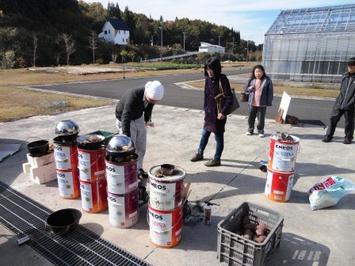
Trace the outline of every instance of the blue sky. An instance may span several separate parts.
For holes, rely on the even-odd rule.
[[[253,0],[249,1],[245,0],[206,0],[202,1],[190,0],[110,0],[111,3],[118,3],[122,11],[127,6],[132,11],[138,13],[142,13],[155,19],[159,19],[161,15],[166,20],[174,20],[176,17],[181,18],[186,17],[190,19],[199,19],[211,22],[220,25],[224,25],[235,30],[239,30],[242,39],[248,40],[252,40],[257,44],[263,43],[265,33],[269,28],[277,17],[281,10],[299,8],[317,7],[348,4],[354,4],[355,0]],[[99,2],[106,8],[109,0],[97,1],[99,0],[83,0],[88,3]]]

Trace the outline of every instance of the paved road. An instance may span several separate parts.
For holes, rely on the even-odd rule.
[[[84,95],[88,95],[104,97],[115,99],[119,99],[126,90],[131,88],[142,87],[148,80],[155,79],[160,80],[164,85],[166,89],[166,93],[164,98],[160,104],[165,105],[190,108],[200,110],[203,102],[202,91],[197,90],[181,89],[173,83],[204,78],[202,74],[183,74],[163,76],[156,76],[152,78],[142,78],[119,80],[102,81],[85,83],[72,84],[68,84],[39,87],[38,88],[50,90],[74,93]],[[332,100],[297,99],[292,99],[291,105],[289,110],[289,114],[293,115],[302,120],[317,121],[327,125],[331,108],[333,104]],[[275,97],[272,108],[268,108],[267,115],[268,118],[275,118],[280,101],[280,97]],[[243,103],[237,113],[247,115],[247,104]],[[233,75],[241,73],[240,69],[233,71],[224,71],[228,75]],[[340,128],[344,126],[343,118],[339,123]]]

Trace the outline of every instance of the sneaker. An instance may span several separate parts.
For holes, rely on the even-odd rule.
[[[220,166],[221,165],[221,161],[219,160],[210,160],[206,162],[205,165],[205,166],[210,167]]]
[[[246,132],[246,135],[250,136],[253,135],[253,132],[248,132],[250,131]]]
[[[351,144],[352,140],[345,138],[343,142],[343,144]]]
[[[203,155],[199,153],[196,153],[190,160],[191,162],[195,162],[203,160]]]
[[[258,136],[262,138],[263,137],[265,136],[264,133],[259,133]]]
[[[325,143],[331,142],[332,139],[333,138],[327,135],[325,135],[322,140],[322,142],[326,142]]]

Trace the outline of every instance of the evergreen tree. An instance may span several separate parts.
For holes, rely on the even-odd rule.
[[[121,11],[117,2],[116,4],[108,2],[107,10],[108,16],[109,17],[113,17],[119,19],[121,19]]]
[[[244,54],[248,45],[248,50],[254,52],[262,50],[262,46],[256,46],[254,42],[240,39],[239,31],[204,21],[185,18],[176,18],[172,21],[165,21],[161,15],[156,21],[150,16],[131,12],[126,6],[122,13],[118,4],[109,3],[105,9],[99,1],[91,4],[76,0],[0,0],[0,59],[5,56],[7,50],[6,60],[11,61],[15,55],[15,66],[43,66],[61,64],[65,64],[68,58],[63,48],[63,38],[58,39],[64,32],[75,41],[75,53],[70,54],[70,64],[89,63],[93,61],[93,50],[88,45],[88,36],[91,36],[93,30],[96,34],[100,33],[107,17],[115,17],[123,20],[128,26],[130,33],[130,42],[136,46],[130,46],[129,51],[134,50],[135,58],[153,57],[161,52],[157,49],[161,44],[161,27],[163,27],[163,42],[164,46],[183,48],[183,36],[185,36],[185,46],[187,51],[197,51],[201,41],[209,42],[213,44],[220,44],[226,47],[227,52],[238,54]],[[111,57],[112,45],[103,43],[98,40],[96,58],[98,62],[102,61],[107,62]],[[155,47],[150,47],[153,39]],[[31,33],[36,32],[36,39]],[[112,54],[121,55],[117,51]]]

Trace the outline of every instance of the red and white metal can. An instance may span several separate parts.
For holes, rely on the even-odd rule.
[[[150,238],[152,243],[157,246],[166,248],[170,248],[175,246],[179,244],[181,240],[182,230],[182,208],[180,207],[170,211],[160,211],[152,208],[149,203],[148,208],[148,217],[150,232]]]
[[[295,167],[297,154],[299,147],[299,142],[300,142],[299,138],[295,136],[291,136],[293,140],[292,141],[279,139],[277,136],[271,136],[270,139],[270,143],[268,163],[268,168],[274,171],[283,172],[290,172],[295,171]]]
[[[80,188],[82,205],[82,209],[88,212],[92,213],[101,212],[107,209],[108,205],[107,200],[107,193],[106,186],[107,188],[107,183],[105,178],[100,178],[102,179],[98,179],[91,181],[80,180]]]
[[[56,170],[57,174],[57,177],[59,194],[62,198],[71,199],[76,199],[80,197],[79,176],[78,170],[79,169],[76,168],[69,170]]]
[[[138,222],[138,189],[130,192],[122,195],[115,194],[108,191],[108,198],[109,220],[111,224],[116,227],[125,228],[131,227]]]
[[[105,175],[105,150],[104,148],[100,148],[95,150],[87,150],[79,148],[78,149],[78,165],[80,176],[80,180],[89,182],[103,178]]]
[[[268,169],[267,174],[267,178],[265,188],[265,193],[266,197],[272,200],[281,202],[285,202],[289,200],[292,191],[294,179],[294,172],[277,172],[270,169]]]
[[[107,187],[107,191],[114,194],[120,194],[120,195],[135,191],[138,187],[137,164],[137,160],[128,160],[130,161],[120,163],[112,162],[106,160],[106,169]]]

